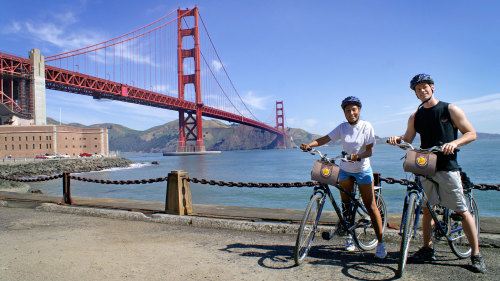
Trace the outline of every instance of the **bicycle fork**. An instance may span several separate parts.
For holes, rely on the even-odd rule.
[[[417,206],[415,210],[415,222],[414,222],[412,238],[414,238],[416,234],[418,226],[420,214],[422,207],[422,203],[421,205],[422,200],[421,195],[417,192],[408,192],[404,203],[402,216],[400,226],[400,230],[399,235],[401,236],[403,235],[404,227],[404,223],[408,214],[408,201],[410,197],[409,195],[412,193],[416,193],[417,195],[417,201],[415,202],[418,202]]]

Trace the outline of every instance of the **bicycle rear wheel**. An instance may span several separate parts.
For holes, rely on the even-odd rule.
[[[300,265],[301,261],[306,257],[310,249],[312,242],[314,238],[318,223],[321,210],[325,201],[325,195],[320,193],[315,193],[311,198],[307,206],[302,220],[298,232],[294,252],[294,256],[295,264]]]
[[[408,202],[407,211],[405,219],[402,225],[403,228],[404,226],[399,256],[398,263],[397,277],[402,277],[406,263],[408,255],[409,247],[410,242],[414,234],[414,226],[416,213],[417,194],[411,193],[409,197]]]
[[[465,258],[470,257],[472,251],[468,240],[462,227],[462,220],[457,221],[452,219],[451,214],[453,212],[449,212],[447,219],[449,228],[448,233],[449,233],[455,229],[462,228],[462,229],[451,234],[450,237],[452,240],[448,242],[450,247],[452,251],[457,257],[461,258]],[[465,195],[466,201],[470,212],[475,222],[477,233],[479,238],[480,226],[480,222],[478,209],[474,199],[469,195]]]
[[[358,226],[354,230],[360,249],[366,251],[371,250],[375,248],[377,244],[378,240],[376,236],[375,232],[368,213],[361,208],[357,208],[354,217],[354,221]],[[386,205],[384,200],[380,193],[376,193],[375,196],[376,203],[381,216],[382,222],[382,234],[385,230],[387,219],[387,214]]]

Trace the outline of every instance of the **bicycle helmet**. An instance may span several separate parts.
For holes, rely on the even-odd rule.
[[[360,99],[356,97],[352,96],[348,96],[350,97],[345,98],[342,102],[341,106],[344,111],[345,109],[345,107],[350,104],[354,104],[358,106],[361,110],[362,105]]]
[[[413,77],[410,83],[410,88],[415,91],[415,87],[419,84],[424,82],[430,84],[434,84],[434,82],[430,75],[423,73],[419,74],[418,74]]]

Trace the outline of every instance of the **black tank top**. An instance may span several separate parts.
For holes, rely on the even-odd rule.
[[[416,130],[420,135],[421,141],[421,148],[429,148],[433,146],[437,146],[456,140],[458,131],[453,125],[449,109],[449,103],[439,101],[438,104],[431,108],[420,107],[415,114],[414,126]],[[437,153],[437,171],[457,171],[460,167],[457,162],[457,154],[445,155],[441,153]]]

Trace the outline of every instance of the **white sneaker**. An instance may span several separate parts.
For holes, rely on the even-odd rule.
[[[348,238],[345,239],[346,243],[344,248],[346,251],[350,251],[351,252],[356,250],[356,248],[353,241],[351,236],[349,234]]]
[[[379,242],[376,248],[376,250],[375,257],[378,258],[382,259],[386,257],[387,253],[385,245],[383,242]]]

